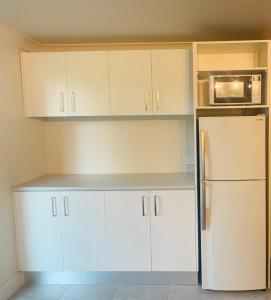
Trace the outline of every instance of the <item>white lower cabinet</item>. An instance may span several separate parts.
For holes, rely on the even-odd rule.
[[[64,270],[71,271],[105,270],[107,264],[106,261],[106,234],[104,210],[104,192],[89,192],[85,191],[79,192],[74,192],[63,193],[62,202],[63,200],[62,227],[63,251],[63,265]]]
[[[91,191],[47,192],[15,192],[15,201],[19,258],[19,271],[97,271],[101,270],[120,271],[197,271],[196,208],[194,190],[161,190],[159,191],[121,191],[95,192]]]
[[[152,257],[152,271],[197,271],[196,234],[196,218],[195,195],[193,190],[161,190],[159,191],[152,191],[150,194],[151,205],[152,209],[151,220],[151,235]]]
[[[63,265],[62,250],[61,227],[61,221],[58,216],[59,212],[59,203],[57,193],[49,192],[21,192],[15,194],[16,219],[19,254],[19,271],[54,271],[61,270]]]
[[[108,249],[109,270],[126,271],[151,271],[151,252],[150,223],[149,196],[149,192],[139,191],[114,191],[105,193],[106,203],[106,214]]]
[[[15,201],[17,225],[20,268],[23,271],[57,271],[61,270],[78,271],[94,271],[104,269],[106,265],[106,240],[104,206],[104,192],[22,192],[20,193],[15,193]]]

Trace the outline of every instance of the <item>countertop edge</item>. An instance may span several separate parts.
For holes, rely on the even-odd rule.
[[[148,174],[85,174],[45,175],[13,187],[12,192],[27,192],[62,191],[124,191],[157,190],[195,190],[194,173],[150,173]]]
[[[149,186],[125,187],[121,186],[117,187],[101,187],[97,188],[93,187],[75,187],[69,186],[71,187],[20,187],[16,187],[11,190],[14,192],[35,192],[56,191],[107,191],[132,191],[151,190],[194,190],[196,186]]]

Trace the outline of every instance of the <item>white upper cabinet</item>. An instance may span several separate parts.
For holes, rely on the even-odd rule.
[[[191,95],[192,69],[190,62],[190,51],[187,49],[167,49],[163,50],[151,50],[152,64],[153,99],[153,113],[157,115],[182,115],[191,114],[192,109],[191,105],[192,101]]]
[[[63,196],[61,200],[61,210],[63,234],[63,250],[64,270],[69,271],[95,271],[104,270],[106,267],[106,236],[104,202],[104,192],[88,191],[71,191],[67,192],[63,192]]]
[[[182,115],[191,114],[191,76],[190,51],[186,49],[163,49],[158,50],[133,50],[70,52],[22,53],[22,67],[26,116],[33,117],[78,116],[97,116],[118,115],[122,116],[153,115]]]
[[[110,93],[111,115],[152,115],[152,95],[151,72],[151,61],[150,50],[131,50],[127,51],[108,51],[109,61],[109,71]]]
[[[65,61],[65,53],[48,52],[46,53],[22,53],[22,60],[23,84],[24,88],[25,110],[26,116],[31,117],[65,116],[68,112],[67,105],[66,80]]]
[[[150,195],[152,211],[151,218],[152,261],[152,271],[197,271],[197,263],[196,259],[197,255],[196,244],[196,206],[195,193],[191,190],[165,190],[161,191],[152,191]]]
[[[25,192],[21,193],[15,193],[16,220],[17,226],[17,232],[19,252],[19,271],[55,271],[62,270],[63,265],[62,250],[61,224],[60,215],[60,203],[58,197],[59,193],[47,192]]]
[[[67,61],[67,82],[69,105],[69,115],[76,116],[96,116],[109,115],[110,110],[109,103],[108,67],[107,55],[107,51],[88,51],[86,52],[69,52],[66,57]]]

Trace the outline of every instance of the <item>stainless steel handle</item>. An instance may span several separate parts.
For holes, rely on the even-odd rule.
[[[145,110],[148,111],[149,109],[149,95],[148,91],[145,91]]]
[[[202,230],[206,230],[206,190],[205,171],[205,164],[206,166],[205,157],[205,152],[206,148],[205,139],[205,132],[206,131],[202,130],[200,132],[200,186],[201,210],[200,208],[201,216],[201,228]]]
[[[159,111],[160,109],[160,93],[157,89],[156,94],[156,110]]]
[[[64,112],[64,93],[62,92],[59,94],[61,95],[60,100],[60,111],[63,112]]]
[[[56,197],[52,197],[52,216],[55,217],[57,216],[57,212],[56,201]]]
[[[159,216],[160,214],[160,199],[158,195],[155,195],[154,198],[154,214],[155,216]]]
[[[200,130],[200,168],[201,166],[200,175],[200,179],[201,181],[205,181],[205,164],[206,166],[205,157],[205,132],[204,130]]]
[[[201,210],[200,208],[201,214],[201,230],[206,230],[206,186],[205,182],[201,182],[200,184],[200,188],[201,204]]]
[[[64,199],[64,216],[69,216],[69,208],[68,197],[65,196]]]
[[[71,101],[72,107],[72,111],[75,112],[76,108],[76,101],[75,97],[75,93],[73,90],[72,95],[72,103]]]
[[[143,217],[146,216],[145,203],[145,196],[142,196],[142,200],[141,198],[142,202],[142,215]]]

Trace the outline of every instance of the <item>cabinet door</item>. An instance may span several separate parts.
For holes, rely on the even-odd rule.
[[[106,240],[105,221],[104,198],[104,192],[71,192],[63,193],[61,201],[63,209],[62,213],[63,233],[63,244],[64,270],[71,271],[86,271],[103,270],[106,266]]]
[[[19,251],[19,271],[57,271],[62,270],[63,266],[62,253],[61,226],[61,221],[59,216],[60,208],[57,193],[45,192],[19,192],[15,194],[16,219],[17,223],[17,232]]]
[[[108,248],[107,250],[109,262],[109,270],[114,271],[151,271],[151,265],[150,232],[150,221],[149,196],[149,192],[133,191],[123,191],[117,192],[106,192],[106,220],[108,240],[107,239]]]
[[[152,105],[151,100],[152,96],[151,73],[151,59],[149,50],[139,50],[133,51],[109,51],[108,55],[109,57],[109,75],[110,95],[111,115],[148,115],[152,114]]]
[[[196,271],[196,217],[195,198],[194,191],[185,190],[175,191],[165,191],[151,191],[151,198],[152,207],[151,224],[152,248],[152,271]]]
[[[69,106],[69,115],[82,116],[92,116],[109,115],[109,95],[108,72],[108,66],[107,51],[92,51],[90,52],[73,52],[67,53],[67,79]]]
[[[26,116],[32,117],[67,116],[67,101],[66,84],[65,53],[55,53],[51,52],[49,53],[22,53],[22,68],[24,92],[25,106]]]
[[[190,62],[190,54],[188,49],[171,49],[169,50],[151,50],[152,62],[153,97],[153,113],[159,115],[183,115],[192,113],[192,99],[191,94],[192,78],[191,76],[192,66]]]

